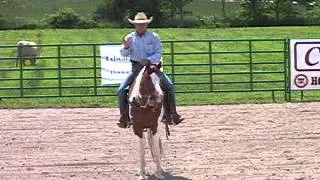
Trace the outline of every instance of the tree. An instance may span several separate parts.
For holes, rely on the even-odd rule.
[[[31,0],[0,0],[0,7],[10,8],[11,7],[22,7],[26,5],[27,4],[31,3]]]
[[[129,15],[132,19],[137,12],[143,11],[146,12],[147,16],[153,16],[154,19],[152,25],[158,25],[158,26],[164,23],[164,20],[168,18],[167,17],[162,11],[162,5],[161,0],[140,0],[138,4],[135,0],[132,0],[137,3],[131,3],[136,5],[135,6],[131,6],[129,10]]]
[[[299,12],[296,4],[291,0],[274,0],[271,2],[267,2],[267,8],[269,13],[270,11],[271,16],[274,16],[276,21],[294,19],[299,15]]]
[[[224,19],[226,17],[226,13],[225,8],[226,3],[225,0],[221,0],[222,6],[222,12]]]
[[[312,8],[308,9],[307,14],[306,12],[305,17],[307,24],[314,25],[319,25],[320,23],[320,0],[315,0],[313,6],[312,4]]]
[[[184,11],[183,8],[187,5],[193,1],[191,0],[171,0],[172,7],[174,12],[176,12],[177,9],[178,13],[179,11],[180,17],[181,22],[184,18],[183,19],[184,15]]]
[[[19,8],[23,8],[27,6],[27,5],[31,3],[31,0],[0,0],[0,29],[16,28],[17,25],[15,20],[9,19],[8,18],[6,14],[5,16],[5,12],[14,9],[15,11],[19,11]]]
[[[153,16],[154,18],[152,25],[162,26],[169,17],[174,18],[177,11],[181,12],[180,13],[180,19],[183,19],[183,8],[193,0],[138,0],[140,1],[132,0],[104,0],[104,2],[101,6],[97,7],[97,9],[94,14],[94,20],[106,21],[105,20],[113,22],[122,23],[127,23],[126,18],[132,18],[136,13],[140,11],[144,11],[148,16]]]
[[[60,10],[54,14],[50,15],[48,19],[47,18],[48,23],[51,27],[58,28],[77,28],[79,24],[80,21],[81,23],[81,19],[79,15],[75,13],[75,12],[73,9],[69,8],[65,8]]]
[[[268,19],[267,13],[268,14],[265,4],[265,1],[263,0],[245,0],[241,2],[240,7],[241,5],[240,14],[240,18],[245,21],[249,23],[251,25],[259,25],[264,24],[262,23]]]
[[[5,29],[7,28],[7,24],[8,24],[6,19],[0,14],[0,30]]]
[[[123,16],[126,12],[127,6],[126,8],[125,4],[128,4],[127,0],[116,0],[118,1],[110,0],[104,0],[103,4],[97,7],[96,11],[94,13],[94,20],[99,21],[106,21],[117,22],[121,22]]]
[[[317,0],[297,0],[295,1],[302,5],[306,7],[307,11],[308,10],[314,9],[312,8],[318,3],[316,2],[320,2]]]

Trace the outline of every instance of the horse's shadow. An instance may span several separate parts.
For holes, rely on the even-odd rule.
[[[179,176],[175,176],[173,175],[169,172],[164,172],[163,174],[165,178],[163,179],[166,180],[193,180],[185,177]],[[158,180],[158,178],[156,176],[152,175],[151,175],[146,179],[149,180]]]

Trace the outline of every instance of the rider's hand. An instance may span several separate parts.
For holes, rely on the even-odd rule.
[[[131,46],[132,42],[132,37],[131,36],[127,36],[123,38],[123,44],[125,49],[127,49]]]
[[[144,66],[150,64],[151,62],[151,61],[147,59],[143,59],[139,61],[140,64]]]

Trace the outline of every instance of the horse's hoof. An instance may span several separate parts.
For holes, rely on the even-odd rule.
[[[156,178],[161,180],[166,178],[164,176],[163,174],[163,171],[161,170],[159,171],[158,171],[154,174]]]
[[[144,171],[139,171],[138,176],[139,174],[139,176],[138,180],[146,180],[147,178],[147,173]]]
[[[139,180],[146,180],[146,175],[140,175],[138,179]]]

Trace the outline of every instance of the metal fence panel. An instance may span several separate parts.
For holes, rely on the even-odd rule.
[[[288,39],[244,39],[242,40],[196,40],[174,41],[163,41],[164,52],[163,56],[164,60],[164,69],[175,85],[177,93],[248,92],[265,92],[272,93],[272,98],[274,98],[274,91],[283,92],[285,97],[289,94],[287,82],[288,54]],[[118,85],[109,85],[101,86],[100,59],[100,54],[98,46],[103,44],[55,44],[51,45],[38,45],[41,49],[41,54],[37,61],[37,66],[22,66],[21,61],[18,67],[15,66],[15,60],[16,46],[0,46],[1,55],[0,60],[0,79],[1,83],[0,90],[0,97],[5,98],[21,98],[66,97],[116,96]]]

